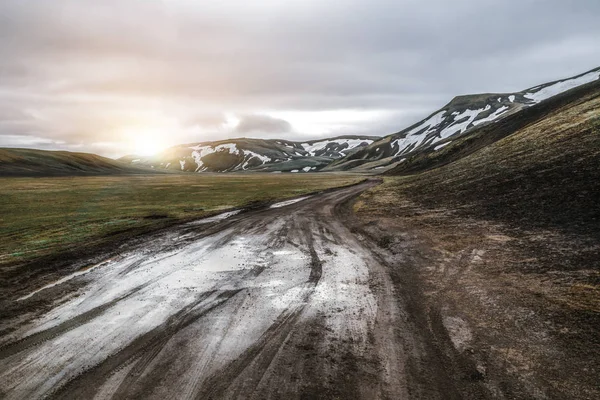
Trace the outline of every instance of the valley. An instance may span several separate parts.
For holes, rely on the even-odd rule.
[[[427,327],[427,314],[417,313],[413,303],[420,296],[418,288],[391,280],[388,256],[356,228],[349,201],[380,182],[373,181],[261,209],[187,224],[122,249],[120,253],[86,270],[42,288],[22,283],[22,296],[11,299],[18,307],[11,332],[0,341],[0,390],[4,398],[165,398],[258,398],[275,397],[298,398],[402,398],[409,395],[428,399],[485,398],[491,394],[482,381],[457,379]],[[466,361],[459,361],[457,367],[466,374],[477,374],[477,369]],[[30,379],[19,379],[25,373]]]
[[[243,138],[178,145],[151,157],[127,156],[116,161],[91,154],[3,148],[0,152],[0,398],[13,399],[48,398],[323,399],[599,399],[600,244],[600,73],[598,69],[514,93],[459,96],[424,120],[388,136],[343,136],[307,141]]]
[[[260,207],[276,201],[356,183],[365,178],[351,175],[322,175],[308,174],[283,176],[278,174],[236,175],[155,174],[151,175],[101,176],[34,178],[0,178],[0,278],[1,298],[5,300],[25,282],[51,279],[77,269],[77,259],[104,250],[114,251],[125,241],[159,230],[231,210]]]

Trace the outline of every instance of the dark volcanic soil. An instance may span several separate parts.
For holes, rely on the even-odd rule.
[[[401,281],[411,272],[422,291],[421,302],[428,316],[429,329],[440,337],[446,332],[460,358],[471,361],[479,373],[476,377],[498,398],[539,399],[600,399],[600,334],[600,200],[600,84],[594,84],[536,107],[535,115],[516,114],[506,123],[521,125],[517,130],[503,130],[502,123],[489,127],[489,132],[507,136],[450,163],[417,175],[389,178],[387,182],[363,195],[355,207],[366,229],[387,252],[393,281]]]

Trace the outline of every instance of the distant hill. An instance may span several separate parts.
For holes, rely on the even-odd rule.
[[[449,103],[423,120],[397,133],[386,136],[364,148],[332,163],[326,170],[349,170],[383,172],[408,161],[413,157],[424,152],[439,151],[453,141],[473,131],[496,123],[548,100],[560,94],[593,82],[600,80],[600,67],[586,73],[570,78],[548,83],[514,93],[465,95],[456,97]]]
[[[62,151],[50,151],[30,149],[10,148],[0,148],[0,177],[23,176],[23,177],[50,176],[93,175],[143,174],[154,173],[152,169],[132,166],[122,162],[93,154]]]
[[[149,157],[141,157],[133,155],[123,157],[119,160],[134,165],[139,165],[161,169],[194,172],[223,172],[246,171],[269,172],[314,172],[319,171],[335,160],[349,155],[374,142],[379,137],[365,136],[342,136],[338,137],[301,142],[276,139],[248,139],[244,138],[186,144],[173,147],[166,150],[155,156]]]

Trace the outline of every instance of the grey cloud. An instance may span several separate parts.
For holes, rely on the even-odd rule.
[[[5,0],[0,3],[0,121],[11,119],[4,108],[26,113],[20,124],[0,124],[0,146],[7,143],[6,135],[20,133],[78,145],[99,140],[119,143],[118,127],[158,114],[178,120],[188,136],[194,127],[217,136],[231,133],[218,131],[226,112],[244,116],[236,133],[303,135],[280,122],[265,120],[266,110],[331,110],[348,109],[397,111],[394,121],[371,121],[370,126],[342,124],[345,132],[375,132],[383,134],[399,130],[449,101],[454,95],[476,92],[514,91],[600,66],[600,2],[593,0],[527,0],[502,2],[489,0],[398,0],[294,1],[281,5],[225,0],[208,7],[206,3],[178,0],[163,2],[132,0],[59,0],[48,2]],[[27,117],[26,110],[35,110],[46,119]]]
[[[240,134],[259,133],[266,135],[285,135],[290,132],[291,132],[292,128],[291,124],[287,121],[275,118],[265,115],[246,115],[241,117],[239,123],[235,129],[235,132]]]
[[[216,113],[212,114],[208,113],[204,113],[202,114],[196,114],[188,117],[183,120],[183,125],[187,127],[193,127],[197,126],[209,128],[214,128],[222,126],[226,121],[225,115],[221,113]]]

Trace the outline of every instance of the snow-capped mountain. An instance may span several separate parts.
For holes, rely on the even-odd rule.
[[[134,156],[122,157],[122,161],[154,168],[198,172],[260,171],[265,172],[301,172],[357,169],[355,170],[383,172],[395,167],[413,155],[431,151],[437,151],[478,128],[494,123],[562,93],[589,83],[600,80],[600,67],[581,75],[540,85],[515,93],[465,95],[456,97],[450,103],[423,120],[397,133],[381,138],[366,136],[346,136],[302,142],[273,139],[235,139],[187,144],[173,147],[156,156],[143,158]]]
[[[449,144],[455,139],[478,127],[499,121],[504,118],[559,94],[580,86],[600,79],[600,67],[591,71],[574,77],[537,86],[517,93],[468,95],[456,97],[448,104],[425,119],[397,133],[384,137],[368,146],[332,163],[327,169],[336,170],[346,170],[356,168],[363,170],[385,170],[391,168],[417,152],[431,149],[438,150]]]
[[[273,139],[233,139],[220,141],[195,143],[176,146],[152,157],[125,156],[121,160],[134,164],[148,166],[157,169],[167,169],[194,172],[221,172],[244,171],[283,172],[303,172],[318,171],[330,164],[333,160],[345,157],[375,141],[378,137],[360,136],[343,136],[339,137],[301,142]]]

